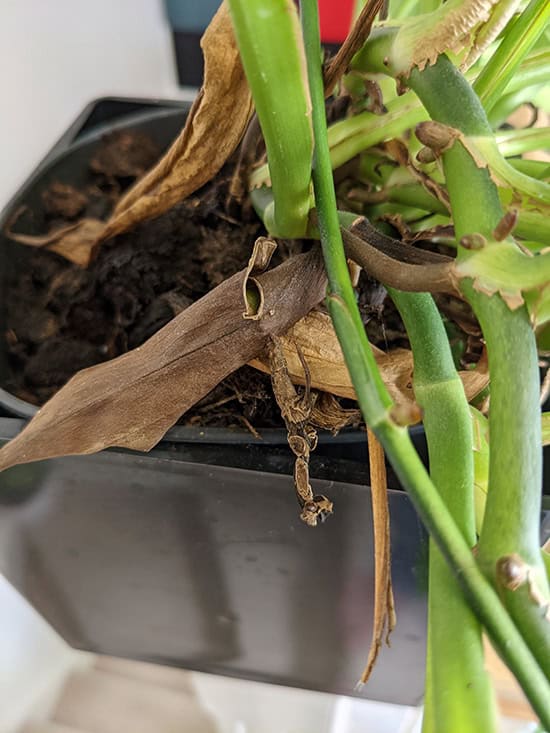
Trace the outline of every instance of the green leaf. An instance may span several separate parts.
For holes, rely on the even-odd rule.
[[[455,264],[455,274],[458,279],[472,278],[475,290],[490,295],[498,292],[513,310],[524,302],[524,291],[538,291],[538,299],[544,293],[548,293],[548,284],[550,280],[550,250],[530,256],[521,251],[513,242],[507,241],[488,243],[483,249],[472,251]],[[544,295],[544,304],[548,296]]]

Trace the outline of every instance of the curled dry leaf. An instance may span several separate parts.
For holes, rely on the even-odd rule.
[[[469,50],[474,47],[477,34],[486,26],[491,27],[495,9],[499,4],[499,0],[452,0],[431,13],[420,15],[402,25],[394,44],[393,61],[399,73],[407,77],[415,66],[422,70],[427,66],[435,63],[440,54],[450,51],[458,53],[465,48]],[[477,58],[473,53],[472,58]]]
[[[32,247],[48,249],[62,256],[77,265],[85,267],[89,264],[92,254],[105,225],[103,221],[96,219],[86,218],[77,222],[53,231],[44,235],[31,235],[13,232],[8,229],[5,235],[14,241]]]
[[[0,451],[0,471],[13,465],[64,455],[93,453],[112,445],[146,451],[153,447],[182,414],[228,375],[263,351],[271,334],[280,335],[323,299],[326,287],[326,278],[320,252],[316,249],[309,253],[291,258],[278,267],[255,277],[256,287],[261,289],[265,306],[264,317],[258,320],[243,319],[243,279],[247,277],[247,271],[236,274],[181,313],[143,345],[114,360],[81,371],[43,407],[20,434]],[[264,258],[260,241],[253,256],[259,260]]]
[[[205,64],[204,83],[192,107],[183,130],[160,162],[122,198],[106,226],[102,239],[121,233],[143,220],[158,216],[208,182],[220,169],[239,144],[251,117],[253,108],[251,95],[241,62],[227,3],[223,2],[207,29],[201,41]]]
[[[288,370],[280,338],[273,336],[270,340],[267,351],[270,367],[273,392],[286,426],[288,444],[295,456],[294,480],[297,499],[301,510],[300,517],[308,526],[315,527],[319,521],[323,521],[332,513],[333,505],[330,499],[322,495],[314,495],[310,481],[309,470],[310,455],[317,445],[317,433],[311,421],[313,403],[315,396],[309,390],[309,368],[303,359],[303,368],[305,373],[306,387],[303,396],[297,393]]]
[[[304,384],[304,372],[299,352],[300,350],[309,368],[312,388],[334,394],[341,397],[356,399],[355,394],[339,343],[329,315],[320,311],[313,311],[296,323],[280,340],[290,376],[296,384]],[[389,355],[374,347],[374,353],[384,381],[395,402],[408,403],[414,399],[411,386],[413,361],[411,352],[404,349],[397,349]],[[268,362],[262,358],[251,360],[250,365],[267,373],[270,371]]]
[[[309,313],[292,327],[280,339],[289,373],[295,384],[304,384],[304,374],[299,352],[300,350],[310,370],[311,388],[331,393],[344,398],[357,399],[336,334],[329,315],[321,311],[316,310]],[[414,394],[412,389],[413,357],[411,350],[398,348],[386,353],[373,346],[373,351],[384,382],[395,404],[407,408],[407,413],[411,412],[410,408],[414,406]],[[487,360],[482,359],[474,370],[458,372],[464,384],[467,399],[471,400],[487,385],[489,380]],[[270,371],[268,362],[262,357],[256,357],[248,364],[266,373]]]
[[[366,665],[361,676],[360,684],[364,684],[368,681],[377,659],[385,633],[388,646],[389,638],[396,624],[396,618],[391,576],[391,553],[390,520],[388,502],[386,468],[383,448],[372,431],[367,429],[368,447],[374,535],[375,562],[374,617],[371,644]]]
[[[344,428],[348,426],[358,425],[362,419],[360,410],[351,408],[347,409],[342,407],[337,399],[331,393],[325,392],[319,392],[313,400],[313,406],[311,412],[311,423],[316,427],[330,431],[335,435]]]
[[[158,216],[195,191],[214,177],[237,147],[252,115],[252,99],[242,66],[226,2],[223,2],[200,41],[204,54],[205,74],[204,83],[192,107],[183,130],[162,159],[121,198],[108,222],[87,219],[42,237],[32,237],[20,234],[8,234],[11,238],[23,244],[47,247],[78,265],[87,266],[96,247],[102,241],[126,231],[144,220]]]

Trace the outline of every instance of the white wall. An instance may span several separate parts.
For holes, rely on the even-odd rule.
[[[87,103],[96,97],[110,95],[180,98],[186,95],[178,88],[169,27],[165,15],[162,0],[0,0],[0,209],[51,146]]]

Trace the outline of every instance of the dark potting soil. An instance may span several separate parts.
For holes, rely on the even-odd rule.
[[[40,406],[63,386],[76,371],[117,356],[143,343],[178,313],[228,277],[247,266],[253,241],[264,232],[252,209],[240,210],[236,219],[234,201],[229,216],[225,205],[232,167],[229,163],[216,180],[165,214],[103,244],[91,265],[86,270],[47,250],[32,250],[26,267],[9,286],[5,332],[11,373],[3,387],[22,399]],[[42,193],[42,212],[31,212],[35,229],[44,233],[83,216],[106,217],[121,194],[160,156],[151,141],[142,135],[124,132],[108,135],[89,164],[88,182],[80,191],[61,181],[54,182]],[[182,418],[181,423],[206,426],[276,427],[283,425],[271,388],[270,377],[245,366],[227,378]],[[363,273],[358,287],[358,301],[371,341],[383,348],[408,345],[401,323],[382,287]],[[309,244],[280,241],[274,260],[274,265]]]

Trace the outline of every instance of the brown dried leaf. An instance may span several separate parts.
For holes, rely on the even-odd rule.
[[[337,399],[332,394],[325,392],[319,392],[313,402],[313,406],[311,412],[311,423],[316,427],[330,431],[335,434],[347,426],[358,425],[362,419],[361,413],[359,409],[346,409],[342,407]]]
[[[360,680],[360,684],[365,684],[369,679],[379,654],[385,632],[386,640],[389,646],[389,637],[394,628],[396,623],[391,576],[391,554],[390,521],[388,503],[386,467],[383,448],[372,431],[367,429],[374,536],[375,562],[374,616],[371,645],[366,665]]]
[[[30,235],[6,231],[6,236],[17,242],[31,247],[44,248],[57,253],[77,265],[87,267],[93,254],[98,239],[103,231],[105,223],[98,219],[85,218],[74,224],[69,225],[44,235]]]
[[[251,117],[253,108],[251,95],[241,62],[227,3],[223,2],[201,39],[205,66],[204,83],[192,107],[183,130],[161,161],[122,198],[106,226],[102,239],[114,236],[144,220],[161,214],[208,182],[220,169],[239,144]]]
[[[470,48],[474,42],[475,36],[479,28],[491,21],[491,17],[500,0],[462,0],[458,2],[448,2],[433,12],[417,16],[403,25],[398,34],[394,46],[394,60],[399,72],[408,76],[413,68],[418,67],[421,71],[427,66],[435,63],[440,54],[450,51],[459,52],[464,48]]]
[[[355,394],[342,352],[329,315],[320,311],[313,311],[292,327],[281,339],[285,357],[292,380],[297,384],[304,384],[304,373],[298,350],[301,351],[310,371],[312,388],[331,393],[341,397],[356,399]],[[403,349],[397,349],[388,354],[374,347],[374,354],[384,380],[395,402],[407,403],[413,400],[411,384],[413,363],[411,351]],[[269,364],[261,358],[257,358],[248,363],[264,372],[269,372]]]
[[[258,320],[243,319],[242,289],[246,271],[236,274],[181,313],[143,345],[114,360],[81,371],[42,408],[21,434],[0,450],[0,471],[13,465],[64,455],[93,453],[109,446],[118,446],[142,450],[151,449],[181,415],[228,375],[263,351],[270,336],[282,334],[325,296],[326,278],[320,252],[316,249],[309,253],[291,258],[278,267],[255,278],[258,287],[262,289],[265,306],[264,317]]]
[[[252,99],[240,59],[227,4],[223,2],[204,34],[201,43],[204,55],[205,73],[204,82],[190,111],[184,128],[162,159],[121,198],[108,222],[86,219],[62,230],[38,238],[20,234],[8,234],[15,241],[32,246],[45,246],[79,265],[87,266],[95,247],[102,241],[126,231],[142,221],[158,216],[195,191],[214,177],[237,147],[245,131],[253,110]]]
[[[304,375],[298,349],[301,351],[308,365],[311,377],[311,388],[347,398],[357,399],[329,314],[316,310],[309,313],[292,327],[281,338],[284,354],[290,376],[295,384],[304,384]],[[398,348],[386,353],[373,346],[373,351],[384,382],[397,406],[403,406],[409,412],[414,403],[414,394],[412,389],[413,357],[411,350]],[[460,371],[459,375],[463,382],[468,400],[472,399],[488,384],[489,378],[486,362],[480,361],[476,369],[469,371]],[[256,357],[248,364],[264,372],[269,373],[269,364],[261,357]]]

